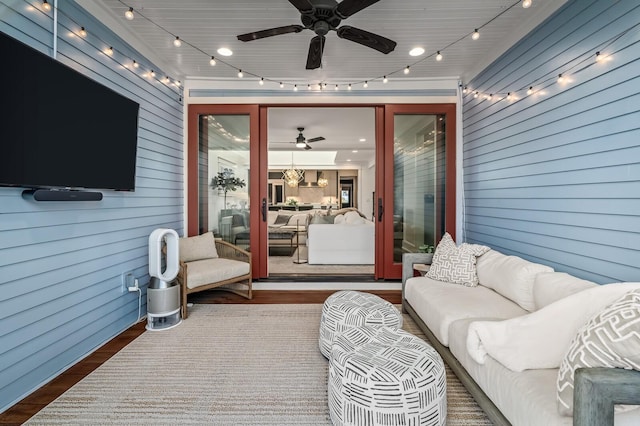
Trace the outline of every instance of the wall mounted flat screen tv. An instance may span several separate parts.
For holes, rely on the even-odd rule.
[[[0,51],[5,59],[0,67],[0,80],[3,86],[0,96],[0,186],[34,188],[107,189],[129,191],[135,190],[135,177],[139,104],[123,96],[52,58],[0,32]]]

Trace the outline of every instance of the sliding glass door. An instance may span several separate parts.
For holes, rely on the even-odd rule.
[[[378,219],[384,231],[378,243],[382,250],[382,277],[387,278],[397,278],[401,276],[402,253],[418,252],[429,246],[435,246],[446,230],[455,236],[455,105],[418,105],[386,106],[385,111],[384,157],[380,160],[384,163],[384,178],[380,185],[383,191],[378,203]]]

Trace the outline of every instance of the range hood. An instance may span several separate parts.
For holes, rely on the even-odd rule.
[[[304,179],[299,185],[299,186],[310,187],[318,187],[317,180],[318,175],[318,171],[316,170],[312,170],[306,169],[304,172]]]

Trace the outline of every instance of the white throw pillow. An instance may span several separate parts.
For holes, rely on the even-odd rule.
[[[357,211],[349,211],[344,214],[344,223],[349,224],[363,224],[364,220]]]
[[[492,289],[507,298],[513,301],[529,312],[535,311],[535,306],[533,292],[534,279],[537,274],[543,272],[554,272],[553,268],[548,266],[531,262],[516,256],[511,256],[505,255],[495,250],[491,250],[479,258],[477,266],[478,276],[480,284],[484,286]]]
[[[340,214],[338,215],[336,215],[334,220],[334,224],[341,224],[345,223],[345,219],[344,215]]]
[[[212,232],[207,232],[207,233],[197,236],[182,238],[179,239],[179,257],[181,261],[188,262],[205,259],[218,258],[218,255],[215,244],[215,240]]]
[[[437,281],[448,282],[463,285],[469,287],[473,287],[478,285],[478,279],[476,271],[476,257],[481,255],[490,249],[490,247],[472,244],[463,244],[458,248],[449,233],[445,233],[438,245],[433,256],[432,262],[426,276]]]
[[[558,272],[543,272],[536,275],[534,280],[533,293],[535,309],[536,311],[554,302],[577,292],[592,288],[599,284],[578,278],[566,273]]]
[[[558,411],[565,416],[573,416],[574,373],[576,369],[590,367],[604,367],[640,370],[640,289],[628,293],[607,307],[601,312],[586,323],[578,332],[560,366],[557,383],[558,399]],[[625,410],[620,406],[615,406],[618,411]],[[637,406],[628,406],[628,410]]]
[[[310,216],[307,214],[293,214],[289,219],[288,223],[286,224],[289,226],[299,226],[303,227],[307,225],[308,216]]]

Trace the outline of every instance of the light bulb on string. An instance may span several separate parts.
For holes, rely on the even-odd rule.
[[[513,98],[510,92],[508,92],[507,95],[506,99],[509,101],[511,101]]]
[[[351,91],[352,90],[352,86],[350,83],[348,86],[348,90]]]
[[[595,55],[596,61],[597,62],[602,62],[603,58],[602,53],[601,55],[600,51],[597,51]]]
[[[86,27],[81,27],[80,31],[79,32],[80,36],[85,37],[87,36],[87,32],[85,28]]]
[[[527,8],[529,8],[532,4],[532,0],[523,0],[522,5],[522,7],[526,9]]]
[[[149,74],[151,78],[152,77],[155,77],[156,75],[154,71],[155,70],[151,70]]]
[[[382,78],[384,79],[382,80],[385,85],[388,81],[388,79],[386,75]]]
[[[311,90],[311,86],[309,83],[307,86],[308,90]]]
[[[261,78],[259,82],[259,85],[262,85],[260,86],[264,85],[264,78]]]
[[[104,53],[108,55],[109,56],[113,56],[113,54],[114,52],[112,47],[110,47],[106,49]]]
[[[339,88],[338,84],[336,84],[334,90],[337,91],[339,90]]]
[[[175,47],[179,47],[183,44],[182,43],[179,37],[177,35],[175,39],[173,42],[173,43]]]
[[[327,83],[323,83],[323,88],[326,88],[327,87]]]
[[[557,83],[561,84],[565,82],[565,79],[562,74],[559,74],[557,79]]]
[[[478,40],[480,36],[480,34],[478,30],[479,29],[475,29],[473,33],[472,34],[471,38],[474,40]]]
[[[364,88],[368,88],[368,83],[366,80],[363,85]]]
[[[294,85],[294,86],[293,90],[296,91],[298,91],[297,85]]]
[[[134,11],[132,7],[128,7],[130,8],[124,14],[126,19],[131,21],[132,20],[134,19],[135,15],[134,16]]]
[[[216,65],[216,61],[214,57],[215,56],[211,56],[211,60],[210,58],[209,64],[212,66],[215,66]]]
[[[477,90],[474,94],[474,98],[478,98],[479,97],[479,93]]]
[[[165,78],[163,80],[164,83],[166,84],[170,83],[170,78],[167,76],[165,76]]]
[[[281,81],[279,84],[280,88],[284,88],[284,85]]]
[[[409,74],[410,72],[410,67],[407,65],[403,71],[405,75]]]
[[[238,78],[243,78],[244,75],[241,69],[239,69],[237,74]]]
[[[178,79],[174,84],[178,87],[182,86],[181,85],[181,83]]]
[[[132,63],[133,68],[139,68],[139,62],[138,64],[136,60],[133,60]]]
[[[440,51],[437,51],[436,58],[435,56],[437,62],[438,61],[442,61],[443,57],[443,56]]]
[[[463,94],[467,94],[468,92],[467,86],[464,86],[463,90],[462,91]]]
[[[43,0],[42,4],[42,8],[46,11],[50,11],[51,10],[51,6],[48,2],[47,0]]]
[[[527,93],[526,91],[527,95],[532,95],[533,93],[533,88],[534,87],[530,86],[527,91]]]

